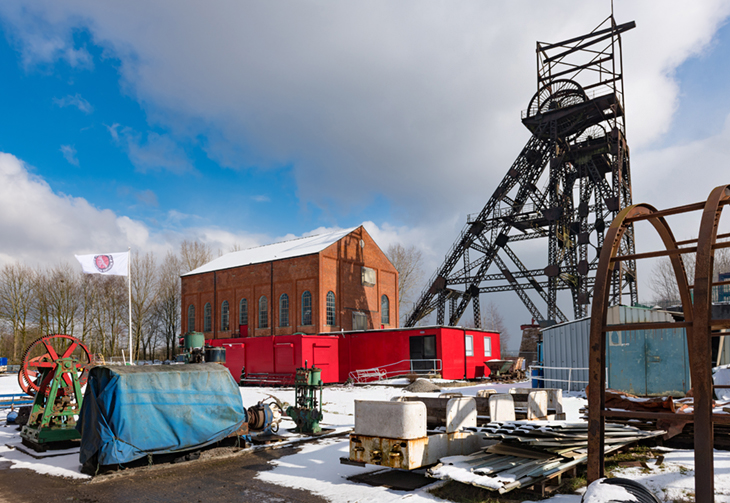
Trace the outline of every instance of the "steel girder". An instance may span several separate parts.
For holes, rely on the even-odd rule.
[[[446,303],[449,299],[448,325],[456,325],[472,302],[476,326],[480,326],[479,294],[500,291],[515,291],[534,318],[561,321],[568,319],[558,308],[558,291],[570,290],[575,318],[585,316],[592,293],[596,267],[607,225],[622,209],[632,204],[629,152],[625,132],[621,34],[635,26],[633,22],[617,25],[611,15],[591,33],[555,44],[537,43],[538,89],[521,120],[533,134],[479,214],[471,216],[439,268],[430,279],[406,321],[406,326],[414,326],[435,309],[439,325],[446,322]],[[630,303],[637,303],[635,261],[625,261],[618,265],[611,278],[611,304],[621,303],[625,294]],[[519,257],[519,252],[506,245],[541,238],[548,239],[547,265],[528,268]],[[633,228],[623,233],[621,246],[628,256],[634,252]],[[528,291],[533,291],[546,305],[545,318]],[[507,280],[507,285],[492,285],[488,283]]]

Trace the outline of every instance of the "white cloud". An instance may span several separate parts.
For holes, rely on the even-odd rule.
[[[607,5],[593,2],[425,2],[421,0],[349,2],[237,2],[218,9],[195,2],[178,2],[171,17],[168,2],[131,1],[119,5],[83,0],[60,3],[48,0],[31,5],[5,2],[0,9],[24,51],[43,61],[63,53],[42,48],[59,40],[71,49],[73,29],[86,28],[109,55],[120,59],[124,87],[143,104],[153,120],[180,137],[200,138],[212,159],[231,167],[292,165],[300,200],[339,212],[371,202],[382,193],[410,224],[446,213],[478,211],[519,152],[528,135],[518,118],[535,91],[534,40],[557,41],[583,33],[607,16]],[[670,125],[679,92],[672,71],[690,55],[701,52],[729,12],[729,2],[717,0],[689,4],[678,0],[661,3],[616,1],[618,22],[636,19],[638,28],[624,35],[624,61],[629,119],[629,140],[634,150],[655,141]],[[133,134],[128,153],[140,170],[160,168],[180,172],[191,168],[170,138],[150,134],[145,141]]]
[[[230,168],[291,166],[301,202],[328,208],[330,214],[341,215],[382,195],[391,205],[396,224],[365,224],[384,249],[393,240],[421,246],[428,258],[427,276],[436,268],[464,224],[465,214],[480,210],[530,135],[518,119],[535,91],[535,40],[558,41],[584,33],[607,16],[607,4],[564,0],[549,2],[439,2],[422,0],[326,2],[238,2],[216,9],[198,2],[177,2],[173,17],[168,3],[134,0],[118,4],[79,0],[60,3],[47,0],[29,4],[16,1],[0,2],[0,14],[29,64],[60,59],[73,64],[91,64],[84,48],[73,45],[73,30],[86,29],[110,57],[119,58],[123,88],[142,104],[154,125],[171,130],[171,135],[144,134],[116,125],[109,129],[140,171],[163,169],[179,173],[193,170],[190,160],[178,144],[179,139],[199,140],[212,159]],[[707,50],[718,27],[726,20],[730,7],[727,0],[644,2],[615,0],[617,21],[637,20],[637,28],[623,35],[628,132],[631,150],[635,200],[662,206],[701,200],[722,175],[723,160],[727,158],[727,133],[687,146],[655,151],[650,148],[669,129],[681,94],[673,72],[687,58]],[[224,230],[192,228],[187,231],[224,250],[234,243],[264,244],[273,241],[265,236],[241,236]],[[171,213],[168,218],[178,226],[197,217]],[[703,175],[688,177],[687,166]]]
[[[122,127],[118,123],[107,127],[114,141],[124,148],[130,160],[137,170],[144,173],[150,170],[166,170],[178,174],[195,171],[193,165],[182,147],[174,140],[168,136],[153,132],[149,132],[144,136],[128,127]]]
[[[243,233],[234,233],[214,228],[193,227],[172,229],[152,229],[142,222],[106,209],[93,207],[86,199],[56,193],[45,180],[32,174],[31,168],[10,153],[0,153],[0,235],[5,237],[0,243],[0,264],[18,261],[31,265],[53,265],[65,261],[72,262],[74,254],[93,253],[103,251],[120,251],[130,248],[144,252],[153,252],[160,258],[168,251],[175,250],[182,239],[201,239],[215,249],[226,251],[235,243],[248,247],[273,242],[277,239],[261,235],[250,235]],[[197,220],[194,216],[171,212],[170,218],[191,221]],[[152,196],[142,193],[142,197],[152,198]]]
[[[62,98],[54,98],[53,101],[56,105],[63,108],[65,107],[72,106],[77,108],[85,114],[89,114],[93,112],[93,106],[77,92],[74,96],[68,95]]]
[[[71,145],[61,145],[60,151],[67,162],[75,166],[79,166],[79,161],[77,157],[77,152],[75,148]]]
[[[91,253],[99,251],[124,249],[128,246],[148,248],[154,244],[149,242],[149,235],[144,230],[144,225],[124,217],[119,217],[109,210],[95,208],[84,199],[55,193],[44,180],[31,174],[27,166],[11,154],[0,153],[0,235],[5,236],[0,247],[0,255],[33,264],[54,264],[65,260],[72,261],[74,253]]]

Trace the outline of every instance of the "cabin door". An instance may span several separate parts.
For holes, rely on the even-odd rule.
[[[437,366],[435,361],[436,357],[436,335],[427,335],[423,336],[410,336],[410,358],[412,361],[412,369],[416,371],[431,371],[436,370]]]

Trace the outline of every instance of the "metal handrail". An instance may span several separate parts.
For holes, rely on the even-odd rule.
[[[349,373],[349,377],[356,382],[370,382],[395,377],[400,375],[417,374],[427,374],[442,371],[442,359],[406,359],[397,362],[367,369],[357,369]],[[414,363],[431,363],[430,368],[418,369],[414,368]],[[391,368],[397,366],[408,363],[408,369],[403,368],[399,369],[393,369]]]
[[[572,377],[572,371],[574,370],[578,371],[581,370],[588,371],[588,368],[572,367],[558,367],[538,365],[532,365],[528,367],[528,379],[534,379],[536,380],[556,382],[568,382],[567,389],[569,392],[573,383],[578,384],[583,384],[587,385],[589,381],[573,380]],[[568,379],[561,379],[553,377],[547,378],[543,375],[533,375],[532,369],[555,370],[568,370]],[[608,369],[606,369],[606,383],[608,383]]]

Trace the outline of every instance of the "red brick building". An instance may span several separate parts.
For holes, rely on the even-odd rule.
[[[307,237],[226,254],[182,276],[182,330],[204,332],[207,339],[253,336],[284,335],[297,333],[314,334],[365,329],[398,327],[398,272],[363,227],[333,233]]]

